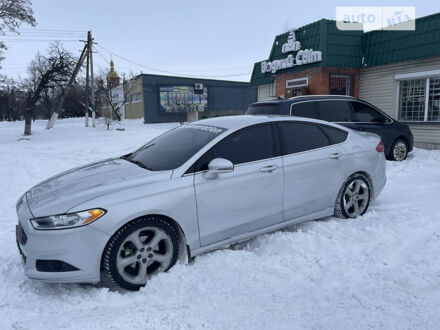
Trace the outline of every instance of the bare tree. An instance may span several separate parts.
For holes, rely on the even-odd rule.
[[[33,11],[31,8],[31,0],[0,0],[0,34],[4,35],[5,31],[16,32],[19,27],[23,24],[27,24],[32,26],[36,26],[36,21],[33,15]],[[0,62],[4,59],[3,55],[3,51],[7,48],[4,42],[0,40]]]
[[[181,126],[184,122],[183,114],[186,114],[186,112],[191,111],[191,107],[193,103],[193,95],[190,93],[177,92],[175,93],[170,93],[169,104],[172,108],[177,109],[177,110],[179,114],[179,119]]]
[[[64,88],[68,82],[76,63],[74,57],[57,42],[56,42],[51,45],[47,55],[45,56],[38,53],[29,65],[28,70],[29,77],[23,81],[23,85],[27,92],[25,115],[25,128],[24,135],[31,135],[31,122],[35,105],[40,101],[42,94],[45,89],[50,90],[54,90],[56,89],[62,93]]]
[[[115,116],[118,121],[122,120],[122,115],[121,111],[124,105],[129,102],[128,97],[134,86],[136,80],[139,76],[132,73],[129,74],[129,77],[126,81],[125,77],[122,86],[111,88],[105,87],[103,83],[103,78],[104,74],[100,73],[101,79],[97,80],[102,82],[98,85],[97,92],[101,97],[103,102],[100,102],[102,107],[103,103],[109,107],[111,114],[108,114],[106,117],[110,116],[111,117]],[[122,88],[122,97],[115,97],[116,88]]]
[[[97,119],[97,122],[98,126],[105,126],[108,131],[115,123],[117,121],[115,120],[110,116],[102,116]]]

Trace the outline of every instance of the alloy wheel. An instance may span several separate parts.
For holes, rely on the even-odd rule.
[[[116,267],[121,277],[128,282],[134,284],[144,285],[151,276],[159,272],[164,271],[169,267],[173,259],[173,244],[171,239],[166,232],[156,227],[144,227],[133,232],[127,236],[119,248],[116,259]]]
[[[395,145],[393,149],[393,156],[394,160],[399,161],[401,161],[405,159],[407,154],[407,147],[405,143],[401,141],[398,141]]]
[[[351,217],[354,218],[362,214],[366,209],[369,203],[370,196],[369,189],[367,185],[363,180],[359,179],[355,179],[347,186],[344,192],[343,199],[343,204],[345,212]]]

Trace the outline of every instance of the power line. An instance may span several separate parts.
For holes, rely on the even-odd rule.
[[[103,56],[100,52],[95,52],[105,61],[103,62],[109,63],[108,59]]]
[[[36,38],[47,37],[52,37],[57,38],[55,37],[74,38],[79,38],[84,36],[81,34],[45,34],[47,33],[41,34],[35,34],[19,33],[21,34],[13,33],[6,33],[2,35],[0,35],[0,38],[4,38],[13,37],[17,38],[28,37]]]
[[[45,42],[52,41],[69,42],[77,42],[80,40],[76,39],[4,39],[0,41],[9,42]]]
[[[60,32],[71,32],[84,33],[88,32],[85,30],[77,30],[59,29],[50,29],[32,28],[20,28],[16,30],[19,31],[43,31]]]
[[[245,69],[250,67],[248,66],[241,66],[239,67],[220,68],[206,69],[192,70],[179,70],[179,72],[203,72],[220,71],[226,71],[230,70]]]
[[[230,77],[234,77],[248,75],[250,74],[250,72],[234,74],[222,75],[186,75],[179,73],[147,66],[131,60],[123,56],[117,54],[99,45],[96,46],[111,54],[119,58],[136,65],[147,69],[150,70],[169,74],[179,76],[198,77],[213,78]]]

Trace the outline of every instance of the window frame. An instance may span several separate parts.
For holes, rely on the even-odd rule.
[[[288,121],[276,121],[278,132],[280,145],[281,147],[281,154],[283,157],[288,156],[301,154],[328,148],[335,146],[341,145],[347,143],[350,135],[350,131],[341,129],[340,128],[329,125],[318,123],[311,122],[307,121],[295,121],[297,120]],[[342,131],[347,133],[346,139],[342,142],[333,144],[330,144],[326,146],[307,150],[298,152],[290,153],[286,153],[286,150],[282,134],[281,129],[279,125],[284,123],[301,124],[307,124],[317,126],[320,131],[328,138],[330,143],[331,139],[320,126],[326,126],[334,128]]]
[[[207,172],[207,170],[195,171],[195,167],[198,162],[207,154],[213,151],[214,148],[220,143],[226,139],[247,129],[266,125],[271,127],[272,135],[273,149],[273,153],[272,157],[261,159],[243,163],[238,164],[234,164],[234,167],[238,167],[243,165],[252,164],[258,162],[267,160],[277,158],[282,156],[281,143],[280,133],[276,124],[278,122],[264,122],[240,128],[240,129],[231,132],[213,145],[192,163],[184,173],[183,176],[188,175],[193,175],[201,173]]]
[[[350,96],[352,97],[354,96],[355,88],[355,75],[351,73],[342,73],[330,72],[328,78],[329,76],[329,82],[328,87],[329,93],[330,95],[331,88],[332,79],[343,78],[347,79],[349,83],[348,88],[347,86],[345,87],[346,91],[345,95],[337,94],[331,94],[332,95]]]
[[[397,75],[395,77],[396,83],[396,116],[398,120],[405,123],[422,124],[440,124],[440,120],[428,120],[429,114],[430,88],[431,79],[440,79],[439,69],[435,71],[425,73],[403,74],[401,76]],[[401,92],[402,82],[409,81],[413,80],[425,80],[425,88],[424,111],[424,116],[423,120],[406,120],[400,119],[401,111],[401,98],[402,94]]]
[[[352,123],[365,124],[374,124],[378,125],[387,123],[389,120],[389,116],[385,115],[383,112],[369,104],[365,102],[363,102],[356,100],[352,100],[354,101],[350,101],[350,106],[352,109],[352,120],[354,120],[354,116],[355,112],[354,113],[353,103],[359,103],[363,104],[367,106],[373,110],[377,112],[377,113],[385,118],[385,122],[373,122],[375,121],[370,122],[352,121]]]

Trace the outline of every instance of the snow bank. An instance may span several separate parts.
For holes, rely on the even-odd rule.
[[[434,328],[440,324],[440,262],[438,258],[440,251],[440,152],[416,149],[404,163],[387,162],[388,180],[386,188],[367,214],[356,220],[327,219],[297,226],[198,257],[192,265],[178,265],[169,272],[154,277],[147,287],[136,293],[111,291],[100,286],[47,284],[25,278],[15,243],[15,202],[24,191],[47,177],[80,164],[130,152],[151,138],[171,128],[176,124],[145,125],[137,120],[124,122],[125,131],[84,128],[80,119],[59,120],[53,130],[44,130],[45,122],[38,121],[33,125],[34,133],[29,140],[22,140],[23,123],[0,123],[0,251],[0,329],[33,329],[64,328],[100,329],[104,328],[183,329],[195,328],[222,329],[253,328],[293,329],[298,328],[330,329],[373,328],[391,329]]]

